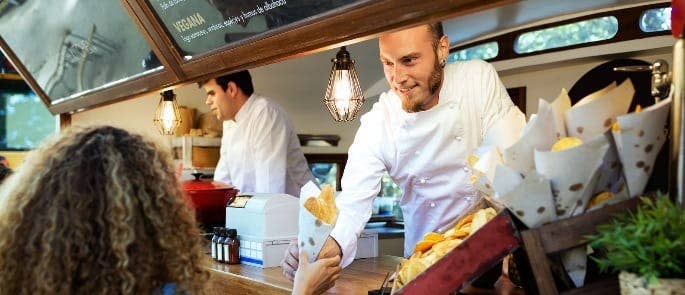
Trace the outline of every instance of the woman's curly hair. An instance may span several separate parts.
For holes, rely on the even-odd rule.
[[[118,128],[104,126],[69,130],[30,153],[20,169],[5,182],[0,193],[0,294],[157,294],[166,283],[176,283],[178,292],[201,293],[210,273],[201,266],[204,256],[201,251],[199,231],[176,178],[169,153],[147,139]]]

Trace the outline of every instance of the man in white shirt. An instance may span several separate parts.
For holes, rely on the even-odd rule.
[[[343,268],[351,263],[356,253],[357,239],[371,215],[373,201],[380,189],[382,176],[387,172],[402,189],[403,195],[400,201],[405,223],[405,257],[412,253],[414,245],[426,232],[442,230],[478,197],[469,180],[471,173],[466,163],[467,156],[480,145],[490,126],[510,112],[516,124],[524,124],[525,116],[513,105],[493,66],[481,61],[459,62],[445,65],[449,52],[449,42],[440,24],[421,26],[387,34],[379,38],[380,58],[391,89],[382,94],[371,110],[361,118],[361,125],[348,152],[348,160],[342,180],[342,192],[336,200],[339,211],[337,222],[319,256],[326,257],[341,255]],[[292,245],[283,261],[284,275],[291,279],[296,269],[297,245]]]
[[[197,83],[207,92],[206,103],[219,120],[223,121],[223,132],[220,159],[215,170],[214,180],[231,184],[242,192],[271,193],[285,193],[299,197],[299,189],[313,178],[309,170],[292,123],[281,108],[269,98],[255,94],[250,73],[246,70]]]

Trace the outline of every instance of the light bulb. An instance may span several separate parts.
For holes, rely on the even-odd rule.
[[[160,120],[161,118],[162,127],[166,133],[173,133],[176,118],[175,117],[174,106],[172,101],[164,101],[162,107],[161,116]]]
[[[337,70],[336,73],[336,79],[334,85],[333,97],[335,101],[337,111],[341,116],[345,116],[349,111],[350,100],[352,97],[352,95],[349,70]]]

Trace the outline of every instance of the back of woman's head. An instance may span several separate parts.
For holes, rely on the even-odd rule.
[[[153,143],[141,137],[113,127],[92,127],[84,129],[68,131],[61,136],[48,142],[30,154],[21,169],[3,186],[0,210],[0,294],[70,293],[150,294],[166,283],[175,283],[183,290],[193,293],[200,292],[208,274],[199,265],[203,258],[193,215],[186,207],[167,152],[161,150]]]

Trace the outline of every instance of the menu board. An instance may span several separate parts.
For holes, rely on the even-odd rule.
[[[138,76],[161,70],[161,64],[119,1],[97,1],[87,0],[53,1],[26,0],[18,1],[0,2],[0,34],[49,98],[54,103],[76,97],[100,88],[110,87]]]
[[[289,25],[358,1],[357,0],[206,0],[148,0],[158,17],[165,26],[186,59],[246,38],[265,33],[271,30]]]

